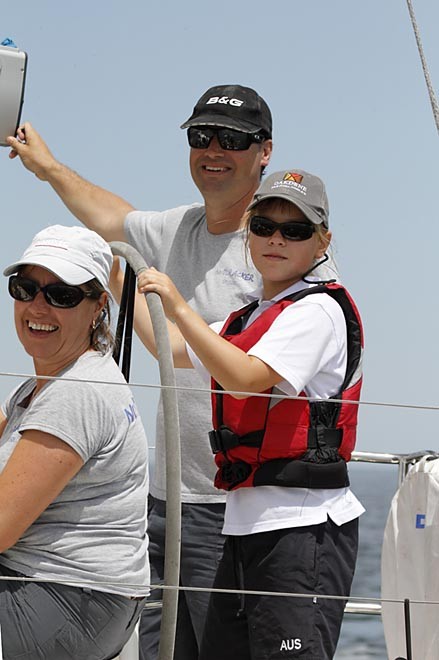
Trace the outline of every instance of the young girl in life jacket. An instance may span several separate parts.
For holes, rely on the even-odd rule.
[[[285,658],[323,660],[334,657],[345,605],[350,589],[357,555],[358,518],[364,509],[349,488],[346,466],[355,442],[356,419],[361,382],[362,333],[360,316],[344,287],[313,278],[313,268],[323,260],[332,236],[328,229],[328,206],[324,183],[317,177],[299,169],[274,173],[263,181],[248,209],[247,242],[253,262],[261,274],[263,286],[246,307],[232,314],[226,321],[208,326],[190,307],[167,276],[151,268],[138,276],[139,292],[159,292],[170,323],[170,335],[175,367],[193,367],[211,377],[213,424],[210,440],[217,467],[215,485],[228,491],[223,532],[227,538],[213,588],[312,595],[307,597],[227,593],[212,593],[199,660],[255,660]],[[151,331],[143,332],[143,340],[154,353]],[[329,600],[325,595],[344,597]]]

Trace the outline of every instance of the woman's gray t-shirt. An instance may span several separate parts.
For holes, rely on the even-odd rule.
[[[148,450],[146,437],[131,391],[111,354],[102,355],[94,351],[88,351],[61,373],[60,377],[74,380],[59,380],[48,382],[28,405],[29,396],[35,387],[35,379],[29,379],[14,390],[2,408],[8,420],[0,442],[0,470],[2,470],[25,429],[39,430],[56,436],[73,448],[83,459],[84,465],[49,506],[27,530],[14,546],[0,555],[0,563],[29,577],[49,579],[59,582],[75,580],[78,586],[90,586],[89,581],[95,582],[93,589],[130,596],[148,594],[149,566],[147,554],[146,515],[148,487]],[[98,382],[76,382],[80,379]]]

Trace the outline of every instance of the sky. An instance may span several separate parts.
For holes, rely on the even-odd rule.
[[[3,1],[1,14],[0,41],[8,37],[29,56],[22,120],[30,121],[42,135],[57,158],[91,181],[120,195],[140,209],[159,210],[202,200],[189,174],[186,134],[178,127],[191,113],[196,100],[211,85],[237,83],[255,88],[271,106],[274,125],[274,152],[268,171],[302,168],[321,176],[327,185],[336,258],[343,282],[356,300],[364,321],[365,339],[364,382],[357,446],[358,450],[406,453],[426,449],[439,450],[439,410],[414,409],[409,406],[439,406],[439,300],[435,290],[437,277],[439,140],[405,0],[315,0],[268,3],[255,0],[177,3],[103,0],[77,0],[73,3],[42,0]],[[0,269],[19,257],[37,231],[50,224],[78,225],[49,186],[8,158],[8,149],[0,147],[0,183],[3,238],[0,244]],[[5,277],[0,292],[1,319],[0,400],[21,380],[4,374],[33,373],[33,365],[15,336],[12,305]],[[438,93],[439,79],[438,0],[412,0],[433,85]],[[159,384],[157,365],[136,340],[132,358],[131,383]],[[133,388],[152,445],[157,387]]]

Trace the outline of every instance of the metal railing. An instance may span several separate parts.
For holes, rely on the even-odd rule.
[[[430,456],[439,457],[438,453],[432,450],[425,450],[406,454],[399,454],[372,452],[353,451],[351,459],[354,462],[363,462],[372,463],[393,464],[398,465],[398,486],[400,486],[406,476],[408,471],[411,467],[425,456]]]

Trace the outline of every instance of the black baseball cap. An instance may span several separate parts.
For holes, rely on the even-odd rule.
[[[197,102],[189,119],[181,125],[182,130],[193,126],[219,126],[233,129],[248,133],[255,133],[262,130],[268,139],[272,137],[272,118],[270,109],[262,97],[252,88],[231,84],[229,85],[220,85],[209,88]]]

